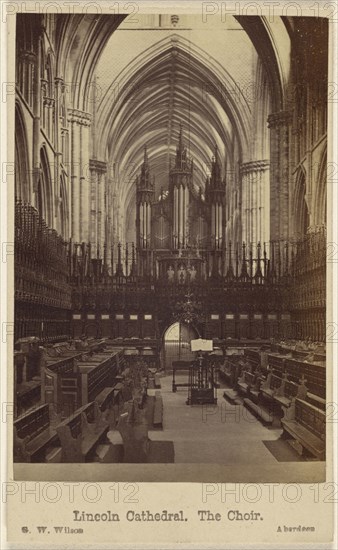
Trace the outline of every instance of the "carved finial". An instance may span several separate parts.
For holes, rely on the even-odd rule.
[[[151,187],[151,182],[149,165],[148,158],[147,145],[145,145],[144,148],[144,158],[143,163],[141,167],[141,173],[139,181],[139,187],[145,189],[149,188],[149,184]]]

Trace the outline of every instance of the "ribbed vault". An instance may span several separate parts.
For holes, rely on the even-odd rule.
[[[118,194],[122,211],[126,211],[130,203],[134,201],[135,191],[134,181],[143,159],[143,146],[147,144],[151,169],[154,176],[158,192],[167,187],[170,158],[175,152],[180,122],[183,124],[186,144],[195,164],[195,186],[203,189],[214,148],[217,143],[224,171],[233,171],[234,164],[247,155],[251,123],[251,109],[242,92],[230,75],[219,63],[189,41],[175,34],[156,43],[148,50],[137,57],[134,63],[124,69],[108,89],[97,108],[97,127],[105,157],[109,159],[110,175],[114,192]]]
[[[203,191],[215,145],[217,144],[222,167],[232,179],[232,187],[240,186],[239,166],[243,163],[266,158],[256,151],[257,119],[263,121],[263,132],[269,132],[264,126],[267,114],[252,96],[253,87],[264,88],[262,105],[270,95],[274,111],[283,108],[284,85],[288,75],[287,55],[282,52],[287,34],[281,18],[274,25],[260,17],[240,18],[228,17],[226,22],[213,20],[202,25],[198,16],[182,16],[177,28],[170,27],[170,17],[164,29],[154,16],[138,16],[138,26],[131,17],[86,14],[59,17],[57,30],[58,40],[56,74],[63,79],[68,87],[68,104],[92,115],[90,158],[106,161],[108,165],[108,191],[119,211],[120,236],[125,239],[127,231],[126,218],[134,218],[135,180],[142,164],[144,144],[147,144],[151,171],[155,177],[157,194],[167,187],[170,158],[174,155],[180,123],[183,124],[185,141],[190,155],[194,160],[194,184]],[[257,67],[260,61],[264,73],[260,83],[257,79]],[[129,39],[136,42],[132,47]]]

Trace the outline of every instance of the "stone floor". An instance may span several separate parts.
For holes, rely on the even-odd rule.
[[[223,398],[224,387],[217,390],[218,405],[188,406],[186,402],[188,392],[187,388],[179,388],[176,393],[172,392],[171,386],[172,376],[168,375],[161,378],[161,393],[164,404],[164,431],[151,431],[148,436],[154,440],[170,440],[174,441],[176,474],[176,480],[193,481],[208,479],[217,481],[250,482],[272,482],[286,483],[295,482],[304,483],[324,481],[326,464],[318,461],[302,462],[280,462],[274,457],[263,443],[264,440],[278,440],[283,430],[265,426],[242,405],[233,405]],[[168,469],[168,481],[173,479],[172,474]],[[180,377],[176,376],[177,383]]]
[[[191,406],[185,405],[188,393],[187,388],[179,388],[175,394],[171,389],[171,375],[161,378],[161,391],[164,407],[164,431],[150,431],[149,438],[155,440],[173,440],[175,450],[175,463],[187,463],[242,464],[256,462],[274,465],[277,461],[264,445],[263,440],[278,439],[281,433],[281,429],[266,428],[243,405],[232,405],[223,399],[223,389],[217,389],[218,405],[197,405]],[[184,375],[176,376],[176,382],[184,381]]]

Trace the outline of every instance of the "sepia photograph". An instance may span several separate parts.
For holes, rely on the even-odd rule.
[[[220,3],[208,2],[197,12],[141,13],[135,7],[128,13],[17,13],[15,25],[15,178],[14,217],[13,458],[14,480],[113,480],[122,466],[126,481],[130,475],[139,481],[234,481],[314,483],[326,481],[326,431],[328,376],[326,364],[327,156],[329,19],[317,16],[225,14]]]
[[[338,263],[337,178],[337,3],[297,2],[142,2],[20,2],[9,0],[1,4],[1,102],[2,125],[1,154],[1,394],[3,547],[9,550],[110,548],[214,548],[310,548],[333,549],[337,538],[337,479],[334,471],[337,424]]]

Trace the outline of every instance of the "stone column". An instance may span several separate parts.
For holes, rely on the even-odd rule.
[[[100,212],[100,229],[99,242],[100,248],[103,255],[103,248],[106,238],[106,231],[105,220],[106,216],[105,199],[106,195],[105,182],[105,171],[101,171],[99,179],[100,191],[100,206],[99,204]]]
[[[281,111],[268,116],[268,121],[270,132],[270,216],[271,240],[277,240],[288,239],[289,235],[289,197],[290,175],[290,163],[289,148],[291,132],[292,114],[290,111]]]
[[[90,180],[89,157],[89,137],[90,125],[89,121],[83,121],[81,127],[81,148],[80,153],[81,157],[80,162],[80,169],[81,177],[80,175],[81,198],[81,212],[80,217],[81,221],[80,236],[80,241],[89,242],[90,214]]]
[[[269,172],[269,162],[266,160],[248,162],[241,165],[242,191],[242,240],[248,243],[264,242],[269,240],[269,182],[268,178]]]
[[[69,121],[71,125],[71,210],[72,214],[71,235],[75,242],[88,241],[89,216],[89,184],[88,180],[89,150],[89,128],[91,121],[91,114],[75,109],[69,110]]]
[[[90,203],[91,215],[91,231],[90,238],[93,254],[96,254],[97,246],[98,244],[100,248],[101,254],[103,254],[103,247],[106,240],[106,204],[105,200],[106,194],[106,178],[107,166],[106,162],[93,159],[91,159],[89,164],[91,177],[90,179],[91,183],[91,188],[90,193],[91,199]]]
[[[80,147],[80,128],[75,119],[70,119],[71,127],[71,197],[71,208],[72,216],[71,237],[76,242],[80,242],[80,187],[79,155]]]

